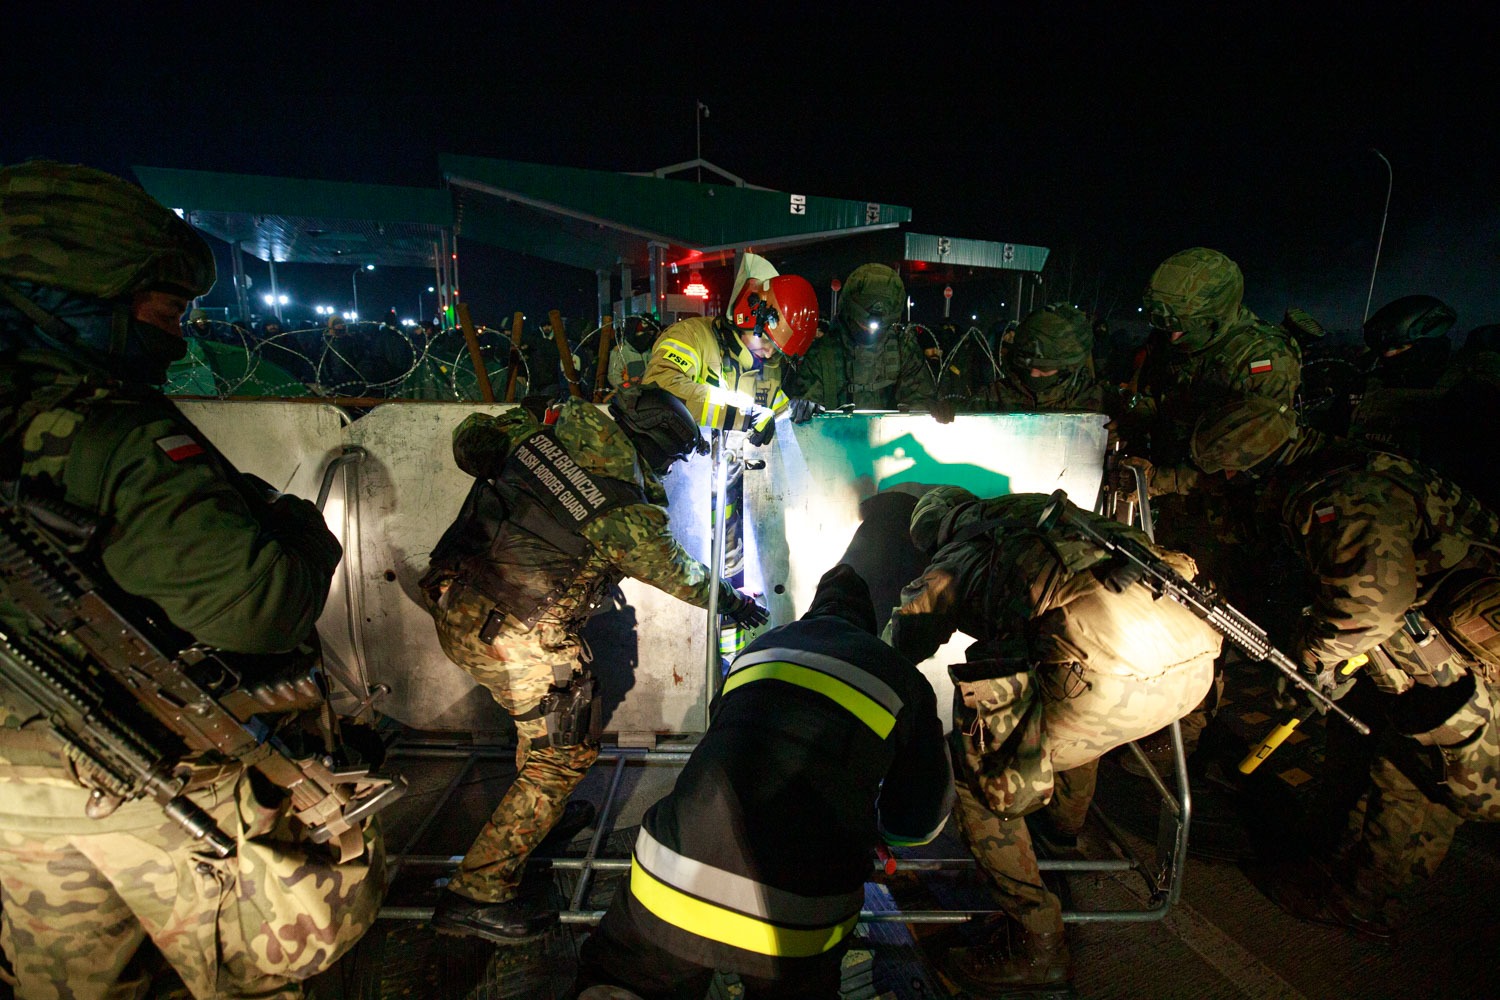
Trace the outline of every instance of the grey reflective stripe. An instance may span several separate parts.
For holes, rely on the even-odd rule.
[[[758,883],[750,879],[683,856],[657,841],[644,826],[639,831],[634,851],[636,861],[653,876],[669,886],[719,906],[761,919],[782,924],[810,927],[832,926],[858,912],[863,904],[863,887],[848,893],[830,896],[810,897]]]
[[[777,647],[757,650],[736,659],[730,669],[730,676],[742,668],[768,662],[786,662],[809,668],[836,678],[870,698],[895,717],[905,704],[891,687],[867,671],[835,657],[804,650]]]

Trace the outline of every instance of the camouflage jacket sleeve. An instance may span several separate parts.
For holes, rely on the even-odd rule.
[[[900,360],[899,384],[896,401],[897,405],[906,405],[916,408],[928,407],[936,399],[936,385],[915,337],[909,331],[903,330],[899,334],[898,345]]]
[[[959,580],[952,568],[934,562],[914,581],[901,591],[901,604],[893,613],[883,636],[889,644],[915,662],[921,662],[934,654],[958,629],[959,601]]]
[[[1387,640],[1400,628],[1403,616],[1416,599],[1418,586],[1412,534],[1422,522],[1413,497],[1375,476],[1355,475],[1342,479],[1337,489],[1318,489],[1295,499],[1285,514],[1314,581],[1312,612],[1295,639],[1293,653],[1307,667],[1328,667]]]
[[[806,353],[797,363],[785,380],[785,390],[789,397],[810,399],[824,406],[837,406],[837,402],[831,402],[826,396],[828,388],[824,370],[830,358],[837,350],[837,346],[829,341],[833,334],[826,334],[814,341]]]
[[[310,634],[327,598],[331,578],[343,552],[312,503],[289,495],[270,504],[260,488],[219,459],[191,423],[163,408],[123,403],[95,407],[77,438],[63,476],[68,499],[99,511],[105,523],[101,560],[110,577],[126,592],[153,601],[177,625],[202,642],[236,652],[267,653],[291,649]],[[95,461],[89,447],[90,435],[107,435],[115,442],[108,453]]]
[[[490,479],[499,473],[509,452],[522,440],[537,429],[540,424],[522,407],[517,406],[497,416],[477,412],[464,419],[453,431],[452,448],[455,461],[459,468],[476,479]]]
[[[582,532],[602,555],[624,573],[697,607],[707,608],[712,581],[708,568],[686,552],[671,533],[666,510],[653,504],[631,504],[606,513],[585,526]]]
[[[1240,398],[1265,397],[1290,406],[1294,401],[1296,391],[1300,384],[1300,357],[1296,349],[1277,333],[1266,333],[1262,336],[1248,339],[1236,353],[1227,381],[1232,395]]]

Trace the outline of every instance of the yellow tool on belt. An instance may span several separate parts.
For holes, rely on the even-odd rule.
[[[1302,708],[1279,724],[1264,738],[1262,742],[1243,759],[1238,766],[1239,773],[1246,775],[1253,773],[1266,758],[1272,753],[1304,722],[1314,714],[1315,708],[1309,705]],[[1338,674],[1342,677],[1347,677],[1368,663],[1368,655],[1360,653],[1344,662],[1338,669]]]

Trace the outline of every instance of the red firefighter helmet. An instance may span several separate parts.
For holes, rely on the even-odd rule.
[[[769,336],[783,353],[795,357],[804,354],[816,336],[818,313],[817,296],[811,284],[801,276],[783,275],[771,279],[756,290],[751,288],[752,282],[746,282],[730,314],[732,324],[742,333]]]

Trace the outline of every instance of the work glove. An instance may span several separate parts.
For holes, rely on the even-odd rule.
[[[721,580],[718,607],[719,614],[728,619],[737,627],[744,630],[752,630],[766,624],[769,619],[768,612],[751,596],[735,588],[726,580]]]
[[[956,404],[951,400],[939,399],[932,401],[929,407],[929,412],[939,424],[948,424],[954,421],[956,414]]]
[[[825,408],[819,403],[811,399],[803,398],[792,398],[789,402],[788,412],[792,422],[799,424],[810,421],[814,415],[825,412]]]
[[[759,446],[767,443],[773,439],[775,434],[775,412],[767,407],[754,406],[751,411],[749,432],[747,438],[747,443],[752,446]]]

